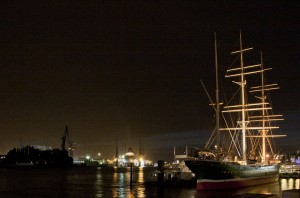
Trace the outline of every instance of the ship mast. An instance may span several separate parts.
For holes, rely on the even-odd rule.
[[[215,72],[216,88],[216,129],[217,149],[220,149],[220,118],[219,120],[220,110],[219,96],[219,92],[218,75],[218,66],[217,49],[217,44],[216,33],[214,33],[215,39]]]
[[[283,120],[281,115],[269,115],[266,110],[269,109],[267,105],[269,104],[267,101],[267,95],[264,93],[267,91],[279,89],[278,84],[265,84],[264,73],[266,71],[272,68],[264,69],[264,67],[262,53],[261,54],[261,86],[255,87],[251,87],[251,91],[249,92],[261,92],[261,96],[256,98],[258,98],[261,100],[262,112],[261,116],[255,116],[249,117],[250,121],[262,122],[261,126],[262,126],[261,130],[257,130],[260,132],[261,136],[257,136],[262,138],[261,143],[262,141],[262,152],[261,156],[262,160],[261,159],[262,163],[264,163],[268,160],[266,160],[267,156],[266,147],[267,149],[266,142],[267,138],[272,137],[284,137],[287,135],[269,135],[268,132],[269,132],[271,128],[268,123],[275,121]],[[257,120],[253,120],[253,118],[255,119]]]
[[[118,139],[116,136],[116,149],[115,158],[116,160],[115,165],[118,166],[118,159],[119,158],[118,154],[119,156],[118,151]]]
[[[241,120],[242,128],[242,146],[243,150],[242,151],[243,157],[243,161],[246,161],[246,152],[247,148],[246,141],[246,120],[245,103],[245,89],[246,81],[243,79],[245,78],[244,73],[244,68],[242,44],[242,40],[241,31],[240,33],[240,58],[241,76],[241,83],[240,81],[241,90],[242,114],[242,122]]]
[[[212,100],[205,87],[205,86],[201,80],[201,82],[204,89],[211,103],[210,105],[212,105],[216,113],[215,119],[216,123],[216,127],[214,133],[212,133],[209,139],[206,143],[205,148],[208,149],[211,145],[211,144],[215,143],[215,146],[217,150],[219,150],[221,149],[220,138],[220,106],[224,103],[220,103],[219,96],[219,86],[218,67],[217,48],[217,44],[216,33],[214,33],[214,37],[215,57],[215,81],[216,85],[215,96],[215,102]]]
[[[246,138],[262,138],[262,162],[265,162],[266,158],[266,143],[270,137],[282,137],[286,135],[269,135],[268,133],[270,130],[280,128],[277,126],[271,126],[269,123],[276,120],[283,120],[279,118],[282,115],[268,115],[268,110],[271,110],[272,108],[267,101],[265,91],[273,90],[274,89],[278,89],[277,84],[271,84],[265,85],[265,80],[263,75],[265,71],[272,69],[270,68],[265,69],[262,65],[262,57],[261,60],[261,64],[250,65],[244,66],[244,52],[254,49],[252,48],[247,48],[243,49],[242,40],[242,36],[240,32],[240,36],[239,40],[240,44],[240,49],[231,53],[232,54],[239,54],[240,62],[240,66],[234,68],[228,69],[225,77],[234,78],[238,77],[240,82],[232,81],[240,86],[240,104],[234,105],[230,105],[225,106],[223,112],[240,113],[241,117],[239,121],[237,122],[238,126],[234,127],[220,128],[220,130],[233,131],[241,131],[242,157],[243,162],[246,163],[247,159],[247,145]],[[262,95],[256,98],[260,98],[260,102],[256,103],[250,103],[246,102],[246,76],[255,74],[261,74],[261,86],[251,87],[250,92],[258,92]],[[256,111],[261,112],[259,116],[249,116],[247,112],[254,112]],[[251,130],[256,130],[259,134],[253,134]],[[250,122],[257,123],[253,125],[248,126]],[[233,137],[231,141],[235,141]],[[251,132],[252,134],[248,133],[247,131]]]
[[[240,75],[239,73],[240,78],[240,82],[234,82],[239,85],[240,85],[241,89],[241,106],[240,104],[241,112],[241,116],[242,114],[241,120],[239,123],[241,127],[242,133],[241,137],[242,147],[242,157],[243,161],[246,161],[247,160],[247,156],[246,154],[247,150],[246,137],[246,129],[247,125],[246,118],[246,111],[245,92],[245,87],[246,83],[244,69],[244,65],[243,52],[246,51],[253,49],[251,48],[243,49],[242,42],[242,35],[240,31],[240,40],[239,38],[240,45],[240,49],[241,50],[232,52],[232,54],[239,53],[240,55]]]
[[[265,128],[266,124],[265,111],[264,109],[266,105],[265,104],[266,97],[265,95],[265,91],[264,86],[265,88],[264,77],[264,72],[262,72],[261,75],[261,87],[262,85],[261,93],[262,109],[263,107],[262,114],[262,125],[263,129],[261,130],[262,136],[262,162],[265,162],[266,156],[266,133],[268,132]],[[264,69],[263,65],[263,61],[262,54],[261,52],[261,67],[262,71]]]
[[[242,159],[246,164],[247,158],[247,147],[246,136],[247,138],[246,132],[247,130],[256,129],[258,128],[256,128],[247,126],[249,122],[246,116],[246,112],[251,111],[256,111],[262,109],[260,108],[256,108],[254,107],[260,105],[260,103],[248,104],[246,104],[246,93],[245,89],[246,81],[246,75],[262,72],[261,70],[257,71],[249,71],[249,69],[252,69],[260,66],[260,64],[252,65],[248,66],[244,66],[244,52],[247,51],[254,49],[252,48],[247,48],[243,49],[242,40],[242,35],[240,31],[239,41],[240,45],[240,49],[230,53],[233,54],[239,54],[240,58],[240,66],[236,68],[230,69],[227,70],[227,75],[224,77],[238,77],[240,78],[240,82],[232,81],[235,83],[239,85],[241,91],[240,100],[241,100],[239,105],[227,106],[223,108],[228,109],[221,112],[240,112],[241,114],[241,119],[242,120],[238,121],[239,127],[235,128],[225,128],[220,130],[241,130],[242,158]]]

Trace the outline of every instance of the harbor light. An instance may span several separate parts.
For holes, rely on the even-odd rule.
[[[140,160],[140,167],[144,167],[145,162],[144,162],[143,158],[140,158],[139,162]]]

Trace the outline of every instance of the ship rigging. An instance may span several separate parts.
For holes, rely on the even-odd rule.
[[[277,126],[272,126],[273,121],[282,120],[282,115],[273,115],[272,108],[267,96],[270,90],[275,90],[279,88],[277,84],[266,84],[265,79],[265,72],[272,68],[264,68],[262,56],[261,57],[261,63],[253,65],[244,65],[244,54],[254,48],[243,48],[242,41],[242,35],[240,32],[239,43],[240,43],[239,50],[231,52],[232,55],[239,54],[240,66],[228,69],[225,78],[233,78],[233,83],[239,86],[239,101],[235,104],[231,104],[232,99],[220,111],[219,86],[217,48],[216,35],[215,38],[215,57],[216,79],[216,100],[213,104],[216,114],[216,129],[209,140],[217,142],[213,152],[207,151],[208,145],[212,145],[211,142],[207,144],[204,151],[199,151],[197,158],[189,159],[184,162],[197,177],[197,189],[200,190],[224,188],[235,188],[251,186],[273,182],[278,180],[279,167],[278,162],[270,163],[270,157],[275,157],[273,147],[271,143],[271,138],[282,137],[286,135],[273,135],[271,130],[280,128]],[[257,101],[249,102],[247,82],[251,75],[260,74],[261,81],[261,85],[250,88],[250,93],[255,94],[260,93],[254,97]],[[229,134],[230,140],[227,146],[221,142],[222,137],[226,136],[222,133]],[[224,127],[220,128],[220,114],[224,119]],[[267,155],[267,147],[272,152],[272,156]]]

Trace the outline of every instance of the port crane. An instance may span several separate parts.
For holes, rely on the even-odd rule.
[[[70,157],[73,157],[73,149],[74,151],[73,147],[73,143],[70,138],[70,136],[68,130],[68,126],[66,126],[65,129],[63,137],[61,139],[62,141],[61,148],[63,151],[66,150],[65,146],[66,140],[67,138],[69,146],[68,150],[69,150]]]

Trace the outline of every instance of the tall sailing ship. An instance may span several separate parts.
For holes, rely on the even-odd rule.
[[[282,115],[274,115],[272,112],[272,107],[269,101],[268,95],[270,90],[280,89],[277,84],[266,84],[265,73],[272,68],[264,68],[261,54],[261,64],[249,65],[244,65],[244,54],[254,48],[243,48],[241,33],[239,43],[240,43],[239,50],[232,52],[232,54],[239,54],[239,65],[233,68],[228,69],[225,77],[234,79],[232,82],[239,88],[235,95],[240,97],[236,105],[229,104],[223,107],[221,112],[221,104],[219,100],[218,69],[217,45],[215,37],[215,56],[216,78],[216,100],[213,104],[216,114],[216,128],[210,140],[214,140],[214,149],[209,151],[209,144],[206,145],[206,149],[197,151],[194,157],[185,161],[186,165],[197,176],[197,190],[215,189],[238,188],[270,183],[278,180],[279,166],[272,143],[273,137],[281,137],[286,135],[273,135],[272,131],[280,127],[273,125],[274,121],[282,120]],[[260,86],[248,87],[248,81],[252,75],[256,75],[256,81],[260,82]],[[256,101],[252,102],[248,96],[248,91],[255,96]],[[225,118],[230,117],[230,119],[224,119],[224,127],[220,128],[221,117]],[[221,142],[223,138],[229,140],[227,144]]]

